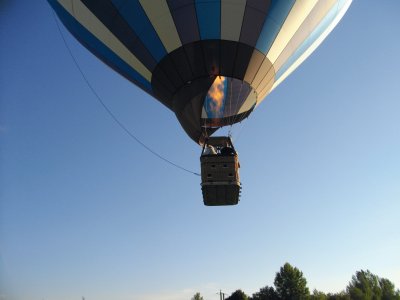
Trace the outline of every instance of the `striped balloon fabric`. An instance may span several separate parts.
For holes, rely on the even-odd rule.
[[[48,0],[67,29],[88,49],[106,64],[172,110],[189,136],[199,144],[219,127],[236,123],[247,117],[258,104],[316,49],[337,24],[350,6],[352,0]]]

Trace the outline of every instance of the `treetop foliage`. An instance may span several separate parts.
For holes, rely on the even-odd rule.
[[[237,290],[224,300],[400,300],[400,291],[395,289],[394,284],[389,280],[373,274],[368,270],[357,271],[344,291],[337,293],[330,293],[326,294],[315,289],[311,295],[307,286],[307,281],[299,269],[290,265],[289,263],[285,263],[276,274],[274,282],[274,287],[268,286],[263,287],[257,292],[250,297],[245,294],[241,289]],[[199,293],[197,294],[200,298],[193,297],[192,300],[203,300]]]
[[[239,289],[234,292],[227,298],[224,300],[249,300],[248,296],[241,290]]]
[[[192,300],[204,300],[204,299],[200,294],[198,291],[191,299]]]
[[[380,278],[376,275],[372,274],[369,270],[365,271],[361,270],[356,272],[353,276],[351,281],[347,287],[347,292],[350,296],[351,299],[360,300],[368,299],[375,300],[400,300],[400,292],[395,290],[394,284],[387,279],[383,278]]]
[[[275,287],[278,299],[288,299],[297,300],[306,299],[310,294],[309,290],[307,287],[307,282],[303,275],[301,271],[295,267],[292,267],[289,263],[285,263],[283,267],[280,268],[280,272],[277,272],[274,282]]]

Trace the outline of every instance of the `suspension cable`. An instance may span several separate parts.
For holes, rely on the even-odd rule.
[[[152,149],[143,142],[130,131],[115,115],[109,108],[102,99],[91,84],[79,64],[67,42],[62,31],[56,16],[53,11],[53,16],[59,32],[65,46],[76,67],[81,75],[84,81],[93,94],[100,104],[109,115],[121,129],[146,150],[165,162],[181,170],[192,174],[197,176],[201,176],[199,173],[192,171],[177,164],[169,160],[158,153]]]

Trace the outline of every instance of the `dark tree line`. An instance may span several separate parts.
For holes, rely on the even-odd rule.
[[[365,271],[364,270],[358,271],[353,275],[351,280],[344,291],[337,293],[330,293],[326,294],[315,289],[311,294],[307,286],[307,281],[300,270],[292,266],[288,263],[285,263],[276,274],[274,282],[274,287],[270,286],[262,287],[260,290],[249,297],[240,289],[235,291],[228,297],[224,300],[400,300],[400,291],[395,289],[394,283],[387,279],[378,277],[377,275],[372,274],[369,270]],[[196,300],[200,298],[191,298]],[[199,293],[195,294],[200,297]]]

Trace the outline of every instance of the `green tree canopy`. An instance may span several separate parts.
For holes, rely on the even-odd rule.
[[[292,267],[289,263],[285,263],[283,267],[281,267],[279,272],[277,272],[274,282],[275,288],[279,299],[286,300],[298,300],[307,299],[310,295],[306,280],[303,276],[303,274],[300,270],[295,267]]]
[[[347,288],[347,291],[352,299],[358,300],[358,299],[362,300],[366,299],[377,300],[381,298],[381,290],[379,286],[379,278],[368,270],[366,271],[360,270],[362,271],[357,271],[355,275],[353,275],[352,279]]]
[[[389,280],[384,278],[380,278],[379,281],[380,286],[382,290],[382,300],[387,300],[391,299],[396,300],[400,300],[400,292],[398,289],[396,292],[394,284]]]
[[[351,300],[349,294],[344,291],[342,291],[338,293],[328,293],[327,295],[327,299],[330,300]]]
[[[347,292],[351,299],[360,300],[369,299],[373,300],[390,299],[396,300],[400,299],[400,295],[399,291],[395,291],[394,284],[387,279],[383,278],[380,278],[376,275],[372,274],[369,270],[365,271],[361,270],[356,272],[353,276],[351,281],[347,287]]]
[[[369,270],[365,271],[362,270],[355,273],[345,291],[337,293],[330,293],[326,294],[315,289],[311,295],[307,286],[307,282],[300,270],[292,266],[288,263],[285,263],[276,274],[274,282],[275,287],[266,286],[262,288],[257,292],[252,295],[252,297],[248,297],[242,290],[237,290],[229,296],[226,300],[400,300],[400,291],[395,289],[394,283],[387,279],[378,277],[377,275],[372,274]],[[202,296],[201,298],[192,298],[192,300],[203,300]]]
[[[251,300],[277,300],[279,299],[275,290],[273,287],[266,286],[262,288],[261,288],[259,292],[254,293],[250,299]]]
[[[190,299],[193,300],[204,300],[202,296],[201,296],[199,292],[198,292]]]
[[[328,297],[324,292],[316,290],[317,289],[314,289],[312,295],[310,297],[311,300],[327,300],[328,298]]]
[[[224,300],[249,300],[248,296],[241,290],[239,289],[234,292],[227,298]]]

